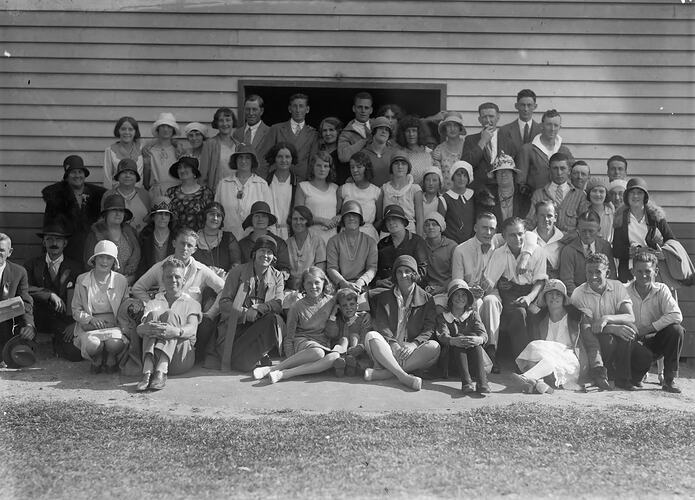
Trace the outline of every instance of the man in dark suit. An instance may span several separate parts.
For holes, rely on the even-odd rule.
[[[76,280],[82,270],[81,264],[64,256],[63,252],[70,235],[62,222],[58,221],[45,226],[39,235],[43,241],[44,253],[25,262],[24,266],[28,275],[29,292],[34,302],[36,327],[39,331],[52,334],[55,353],[60,356],[73,361],[80,361],[82,357],[79,350],[72,343],[73,329],[70,327],[74,324],[71,308],[71,302]]]
[[[318,151],[318,133],[316,129],[305,122],[305,117],[310,111],[308,95],[303,94],[295,94],[290,97],[288,109],[292,118],[288,121],[272,125],[258,150],[260,165],[257,174],[263,178],[267,176],[269,166],[265,158],[268,151],[276,144],[280,142],[286,142],[294,145],[298,154],[297,162],[294,172],[298,181],[307,180],[309,164],[313,155]]]
[[[28,283],[26,270],[22,267],[7,260],[12,253],[12,243],[10,237],[4,233],[0,233],[0,300],[5,300],[15,297],[21,297],[25,310],[23,314],[12,319],[0,323],[0,350],[15,333],[27,340],[33,340],[35,333],[33,313],[33,302],[28,290]]]
[[[510,138],[516,150],[520,151],[523,144],[530,143],[536,135],[541,134],[541,125],[533,120],[533,113],[537,107],[535,91],[528,89],[522,89],[517,95],[515,107],[518,113],[518,118],[512,122],[500,127]]]
[[[492,164],[500,154],[504,153],[514,158],[518,152],[508,133],[497,127],[500,115],[498,106],[494,103],[488,102],[479,105],[479,121],[483,128],[481,132],[465,137],[461,159],[471,164],[474,169],[474,179],[472,185],[474,189],[479,188],[490,182],[488,174],[492,169]]]
[[[257,151],[268,132],[269,128],[262,120],[262,116],[264,111],[264,101],[259,95],[253,94],[247,97],[244,106],[244,116],[245,124],[235,129],[232,135],[233,138],[239,142],[253,146]]]

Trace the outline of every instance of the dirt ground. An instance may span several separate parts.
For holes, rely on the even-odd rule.
[[[253,418],[280,411],[297,411],[318,413],[336,410],[373,414],[391,411],[453,412],[487,406],[532,401],[548,405],[579,405],[595,407],[618,405],[640,405],[695,412],[695,369],[692,363],[681,363],[681,374],[677,382],[683,391],[679,396],[662,392],[655,373],[650,373],[643,389],[631,393],[624,391],[582,393],[568,390],[560,390],[551,395],[522,395],[508,371],[490,377],[491,394],[484,396],[462,396],[459,382],[455,380],[425,380],[421,392],[414,392],[399,385],[395,380],[367,383],[357,377],[338,379],[330,372],[270,384],[267,380],[256,381],[247,374],[234,373],[229,374],[197,367],[185,375],[170,378],[165,389],[158,392],[136,393],[134,389],[137,379],[117,375],[90,375],[88,362],[73,363],[52,357],[48,345],[42,344],[39,353],[39,361],[34,367],[18,370],[0,368],[0,397],[10,399],[83,400],[107,406],[112,405],[172,415],[198,415],[214,417],[242,417]]]

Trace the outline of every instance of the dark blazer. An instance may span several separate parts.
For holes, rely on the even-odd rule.
[[[84,184],[84,193],[86,201],[83,207],[79,206],[71,188],[65,180],[48,186],[42,190],[42,195],[46,204],[43,225],[45,226],[53,222],[57,219],[61,219],[65,224],[67,229],[71,234],[64,252],[65,256],[81,262],[85,240],[90,231],[92,226],[98,219],[101,212],[101,200],[106,191],[103,187],[88,183]]]
[[[407,324],[407,341],[421,344],[432,338],[435,330],[436,312],[435,304],[432,296],[416,284],[411,304],[411,312]],[[373,329],[377,331],[389,342],[395,341],[398,323],[398,306],[393,288],[371,291],[368,298],[371,312]]]
[[[154,231],[153,225],[149,223],[141,232],[138,238],[141,251],[141,256],[136,273],[137,279],[147,272],[152,266],[158,262],[155,256],[154,249],[155,244],[153,231]],[[174,235],[174,231],[170,229],[170,234],[166,246],[166,256],[172,255],[174,252],[173,245]]]
[[[469,163],[473,166],[474,174],[474,187],[480,187],[490,182],[488,175],[492,168],[483,151],[478,144],[481,137],[481,132],[465,137],[464,142],[461,159]],[[515,158],[519,151],[509,135],[508,131],[498,128],[497,135],[497,156],[502,152],[514,158]]]
[[[586,259],[581,241],[578,236],[566,244],[561,251],[559,264],[560,278],[567,288],[568,295],[571,296],[574,289],[586,282]],[[609,265],[609,273],[608,278],[612,279],[616,279],[616,273],[611,244],[597,236],[595,243],[595,253],[602,253],[608,257]]]
[[[517,155],[521,148],[524,143],[518,124],[518,120],[516,119],[512,122],[504,125],[500,127],[510,139],[516,149]],[[525,143],[530,143],[536,135],[541,134],[541,125],[533,120],[532,119],[529,134],[529,140]],[[516,162],[516,157],[513,156],[515,160]]]
[[[51,322],[57,319],[61,323],[67,324],[72,323],[71,301],[76,279],[82,272],[82,267],[80,263],[66,257],[61,264],[55,280],[51,278],[45,259],[45,253],[25,261],[24,266],[27,272],[28,278],[29,293],[34,301],[34,309],[36,313],[36,327],[43,332],[44,326],[49,328],[61,325],[51,325]],[[65,313],[61,314],[57,313],[49,303],[50,293],[55,293],[66,303],[67,309]]]
[[[277,245],[277,259],[273,266],[277,271],[285,271],[289,272],[291,268],[288,248],[286,242],[281,238],[268,230],[267,235],[273,238]],[[251,256],[255,242],[251,237],[252,233],[251,233],[240,240],[239,240],[238,244],[241,254],[241,264],[251,262]]]
[[[274,145],[280,142],[286,142],[294,145],[298,154],[297,162],[294,172],[300,182],[308,179],[308,168],[312,155],[318,151],[318,142],[319,136],[317,130],[305,122],[305,124],[298,136],[295,136],[291,128],[290,119],[288,121],[272,125],[268,131],[258,150],[260,166],[257,174],[264,179],[267,175],[269,166],[265,160],[265,156]]]
[[[494,214],[498,222],[498,231],[500,231],[501,222],[503,218],[498,196],[498,189],[497,185],[489,185],[477,190],[475,198],[476,213],[487,212]],[[528,213],[531,206],[531,197],[522,193],[515,189],[512,202],[513,210],[513,217],[525,218]]]
[[[251,145],[258,151],[260,145],[267,134],[270,128],[268,125],[267,126],[262,120],[259,125],[255,135],[253,138]],[[240,143],[244,143],[244,136],[246,127],[246,123],[244,125],[237,128],[232,132],[232,137]]]
[[[0,296],[0,300],[6,300],[15,297],[20,297],[24,303],[25,310],[24,314],[13,319],[0,323],[0,347],[11,337],[14,324],[18,327],[30,326],[34,326],[33,309],[33,299],[29,293],[28,278],[25,268],[17,264],[7,261],[6,266],[1,279]]]

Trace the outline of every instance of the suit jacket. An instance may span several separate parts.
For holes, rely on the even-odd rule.
[[[434,334],[436,318],[436,309],[433,297],[416,284],[411,303],[411,310],[407,324],[407,336],[406,341],[421,344],[431,339]],[[398,304],[394,292],[394,287],[384,290],[375,291],[369,294],[369,303],[371,312],[373,329],[377,331],[389,342],[395,341],[398,323]]]
[[[15,297],[21,297],[25,310],[24,314],[13,319],[0,323],[0,343],[5,344],[3,343],[11,337],[13,325],[19,327],[30,326],[34,326],[33,309],[33,301],[29,291],[27,272],[23,267],[17,264],[7,261],[6,266],[1,278],[0,296],[0,300],[6,300]]]
[[[55,280],[51,278],[45,258],[45,253],[33,258],[23,263],[28,275],[29,293],[35,301],[35,306],[38,307],[39,303],[47,303],[52,292],[56,294],[67,303],[68,309],[70,305],[67,301],[69,289],[74,289],[76,279],[82,272],[82,267],[80,263],[69,258],[65,257],[59,268],[58,274]]]
[[[308,176],[308,166],[312,157],[318,150],[318,144],[319,136],[317,130],[305,122],[304,126],[301,131],[296,137],[292,131],[290,120],[272,125],[261,144],[258,152],[260,167],[257,173],[260,177],[265,178],[269,171],[269,166],[264,157],[273,146],[280,142],[286,142],[294,145],[298,154],[297,163],[295,167],[294,172],[299,182],[307,180]]]
[[[258,151],[261,144],[270,129],[271,128],[262,121],[261,121],[257,129],[252,141],[251,145]],[[244,139],[246,124],[237,128],[233,132],[232,137],[240,143],[244,143]]]
[[[478,143],[481,137],[481,132],[465,137],[461,159],[468,162],[473,166],[474,174],[473,182],[475,187],[480,187],[491,181],[487,174],[493,169],[485,155],[483,150],[479,147]],[[514,158],[518,155],[518,150],[511,138],[508,131],[498,127],[497,134],[497,156],[502,152]]]
[[[477,191],[475,197],[476,213],[487,212],[494,214],[500,226],[503,219],[502,211],[499,202],[497,185],[488,185]],[[515,189],[512,201],[512,216],[523,218],[528,214],[531,206],[531,198]]]
[[[560,257],[560,278],[566,286],[568,295],[571,296],[575,288],[586,282],[586,258],[584,252],[583,246],[579,237],[576,237],[561,250]],[[616,273],[615,266],[611,244],[601,238],[597,238],[595,242],[595,253],[602,253],[608,257],[609,265],[609,279],[616,279]]]
[[[517,155],[524,143],[518,123],[518,119],[512,122],[504,125],[505,126],[500,127],[511,140],[517,152]],[[537,135],[541,133],[541,125],[533,120],[532,119],[529,134],[528,144]],[[515,161],[516,163],[516,157],[514,156]]]

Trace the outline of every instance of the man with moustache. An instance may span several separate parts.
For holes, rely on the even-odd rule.
[[[72,317],[71,302],[76,279],[82,271],[82,264],[63,255],[70,235],[62,221],[59,220],[44,226],[41,232],[36,234],[41,238],[45,253],[26,261],[24,265],[28,276],[29,293],[34,302],[35,324],[38,331],[53,335],[53,344],[55,355],[78,363],[82,359],[80,351],[72,342],[74,327],[74,321]]]

